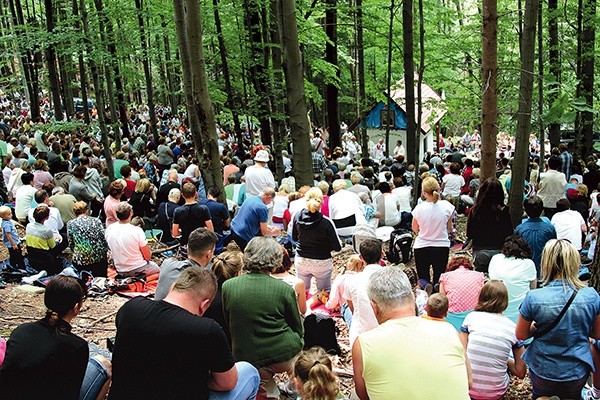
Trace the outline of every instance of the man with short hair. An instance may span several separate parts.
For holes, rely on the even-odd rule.
[[[198,198],[196,186],[192,183],[188,182],[183,185],[182,190],[182,195],[185,200],[185,204],[176,208],[173,216],[172,235],[175,238],[179,237],[181,245],[185,246],[188,242],[188,238],[191,232],[197,228],[201,227],[205,227],[214,232],[214,229],[209,209],[205,206],[198,203]]]
[[[62,235],[59,231],[63,229],[64,225],[60,211],[52,203],[49,198],[48,194],[45,190],[41,189],[35,192],[34,196],[34,200],[38,205],[45,204],[49,207],[49,218],[44,223],[44,225],[52,230],[55,241],[60,245],[64,240],[64,245],[60,248],[61,252],[66,246],[66,234]],[[29,223],[34,222],[34,209],[29,209],[28,216]]]
[[[64,227],[68,222],[76,217],[73,210],[73,207],[76,202],[77,201],[73,195],[66,193],[63,187],[56,186],[52,190],[52,195],[48,200],[59,210],[63,223]]]
[[[448,324],[415,316],[415,300],[410,282],[405,273],[399,267],[388,267],[380,269],[372,274],[368,282],[367,291],[373,313],[380,325],[364,333],[353,343],[352,352],[355,389],[359,399],[385,400],[398,398],[416,400],[443,399],[469,400],[469,376],[465,360],[465,351],[454,328]]]
[[[351,346],[360,334],[374,328],[378,325],[376,317],[371,307],[367,293],[368,280],[371,275],[382,268],[380,263],[382,255],[382,244],[380,239],[364,239],[360,244],[360,257],[366,265],[361,271],[348,277],[345,282],[344,289],[343,298],[348,299],[348,305],[352,313],[352,322],[349,333],[350,344]]]
[[[196,229],[190,233],[188,240],[187,260],[183,260],[173,257],[167,259],[162,263],[158,283],[155,294],[155,300],[163,300],[167,295],[173,283],[186,268],[195,266],[205,268],[211,264],[217,240],[215,233],[203,227]]]
[[[560,143],[559,146],[560,154],[559,156],[561,161],[560,172],[564,173],[566,177],[566,181],[569,182],[572,172],[573,158],[571,154],[568,150],[568,147],[566,143]]]
[[[106,239],[112,254],[115,268],[120,276],[134,276],[139,274],[152,275],[160,272],[158,265],[151,260],[151,252],[143,230],[136,226],[130,224],[133,214],[132,206],[126,202],[121,202],[115,208],[116,215],[119,221],[108,226],[105,233]]]
[[[556,239],[557,236],[555,227],[550,223],[548,219],[544,219],[540,217],[543,210],[543,201],[539,196],[535,195],[524,201],[524,208],[528,218],[523,220],[523,222],[515,228],[515,233],[521,236],[530,245],[532,252],[532,259],[535,263],[538,279],[541,275],[540,273],[541,257],[542,251],[546,243],[552,239]]]
[[[565,189],[567,184],[567,180],[565,174],[559,171],[561,164],[561,159],[556,156],[551,156],[548,161],[548,169],[545,173],[541,173],[539,182],[537,195],[542,199],[544,208],[544,215],[550,219],[556,211],[556,205],[557,201],[565,197]]]
[[[221,194],[221,192],[219,188],[215,186],[208,190],[207,198],[200,201],[200,204],[205,206],[209,209],[212,223],[213,223],[214,231],[217,235],[218,239],[217,248],[217,253],[219,253],[223,246],[224,236],[224,231],[230,228],[230,218],[228,209],[226,205],[218,201]]]
[[[266,236],[275,236],[281,234],[281,229],[267,224],[268,218],[268,210],[267,206],[272,202],[276,194],[272,187],[267,187],[256,196],[248,198],[239,209],[237,214],[231,222],[231,234],[225,242],[225,245],[232,241],[236,242],[243,252],[248,242],[253,238],[259,235]]]
[[[551,221],[556,230],[556,235],[557,239],[568,239],[575,247],[579,252],[582,248],[582,234],[587,234],[587,226],[585,221],[579,212],[570,209],[570,204],[568,199],[560,199],[556,205],[557,212],[552,216]]]
[[[169,170],[167,177],[167,181],[165,184],[161,185],[158,191],[156,200],[158,205],[164,202],[168,202],[168,196],[171,189],[181,189],[181,185],[177,182],[179,181],[179,176],[177,170]],[[180,205],[184,204],[182,202]]]
[[[117,333],[113,355],[113,379],[109,396],[110,400],[126,399],[130,400],[179,398],[204,400],[211,399],[236,400],[255,399],[260,379],[256,368],[245,362],[235,363],[224,331],[214,320],[202,317],[214,298],[217,288],[217,280],[212,272],[203,268],[187,268],[179,276],[164,300],[156,301],[140,297],[131,300],[121,307],[116,318]]]
[[[34,177],[32,173],[27,172],[21,175],[21,180],[23,185],[16,190],[15,199],[15,213],[17,218],[19,222],[23,224],[27,224],[27,218],[29,211],[32,207],[32,203],[36,192],[36,190],[32,185],[33,179]]]

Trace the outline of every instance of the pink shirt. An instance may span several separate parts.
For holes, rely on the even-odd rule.
[[[461,266],[457,269],[453,271],[441,274],[439,282],[444,284],[444,290],[449,302],[449,313],[455,313],[473,310],[478,302],[479,294],[484,282],[484,274],[481,272],[473,271]]]
[[[37,189],[42,189],[42,187],[45,183],[54,181],[52,176],[49,172],[42,170],[37,170],[33,172],[34,177],[32,185]]]
[[[104,210],[106,217],[105,225],[107,227],[112,224],[118,222],[118,219],[116,215],[115,208],[120,202],[121,200],[115,199],[111,196],[106,196],[104,203]]]
[[[325,195],[323,197],[323,201],[321,207],[321,212],[324,216],[329,217],[329,196]]]

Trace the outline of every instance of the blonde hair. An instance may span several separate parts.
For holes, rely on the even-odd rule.
[[[320,211],[323,200],[323,194],[321,190],[317,187],[313,187],[307,191],[305,195],[306,199],[306,207],[310,213],[315,213]]]
[[[349,271],[353,271],[357,272],[362,270],[362,268],[364,265],[364,263],[361,258],[357,255],[354,255],[349,258],[346,266],[346,270]]]
[[[322,192],[322,193],[324,196],[328,194],[329,190],[329,184],[325,181],[322,181],[318,182],[317,186]]]
[[[338,382],[336,376],[332,370],[332,363],[326,352],[321,347],[313,347],[298,354],[294,360],[293,365],[293,375],[301,380],[302,384],[302,399],[309,400],[334,400],[338,392]]]
[[[88,211],[88,206],[86,202],[84,201],[79,201],[73,204],[73,211],[76,216],[83,215],[81,214],[86,214]]]
[[[338,180],[333,181],[332,185],[334,192],[336,192],[340,190],[345,189],[347,188],[347,184],[345,180],[343,179],[336,179]]]
[[[436,203],[439,199],[440,195],[439,190],[440,192],[440,187],[438,182],[436,178],[430,177],[428,177],[423,180],[422,187],[422,192],[426,193],[432,196],[433,198],[433,202]]]
[[[585,286],[578,278],[579,269],[581,262],[580,256],[575,246],[565,239],[551,239],[544,247],[541,258],[541,267],[542,285],[545,286],[550,282],[558,279],[562,280],[564,288],[567,285],[574,289],[578,289]]]
[[[588,195],[588,187],[584,184],[579,184],[577,187],[578,195],[580,196],[587,197]]]
[[[0,206],[0,217],[3,217],[7,215],[11,215],[12,217],[12,212],[10,207],[6,206]]]
[[[138,180],[135,186],[135,192],[140,193],[147,193],[151,187],[151,183],[149,179],[145,178]]]
[[[227,280],[237,276],[242,269],[244,264],[243,257],[243,252],[239,251],[226,251],[220,254],[213,260],[213,264],[212,269],[218,279]]]

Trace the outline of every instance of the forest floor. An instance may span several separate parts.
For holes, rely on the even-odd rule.
[[[98,298],[90,298],[86,300],[80,313],[73,321],[73,333],[97,344],[102,348],[106,348],[106,339],[116,335],[115,318],[117,311],[128,299],[115,295]],[[43,302],[43,294],[31,294],[21,291],[18,284],[10,284],[4,289],[0,289],[0,337],[8,338],[13,329],[22,323],[34,321],[42,317],[45,313],[45,308]],[[334,317],[339,331],[338,340],[343,353],[339,356],[333,356],[334,368],[340,378],[340,390],[346,396],[353,389],[351,354],[349,343],[347,327],[341,318]],[[504,398],[506,400],[516,400],[529,399],[531,395],[531,386],[527,376],[522,380],[512,377],[510,388]],[[342,251],[334,257],[334,269],[333,278],[344,271],[348,258],[354,253],[350,246],[346,246]],[[406,268],[414,267],[414,260],[406,264]],[[464,224],[464,220],[460,220],[459,225]]]

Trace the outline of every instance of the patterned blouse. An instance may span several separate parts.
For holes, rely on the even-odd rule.
[[[104,261],[106,261],[107,257],[108,245],[105,238],[104,228],[99,219],[86,216],[73,219],[67,223],[67,232],[69,245],[73,253],[73,262],[76,267],[89,265]]]

